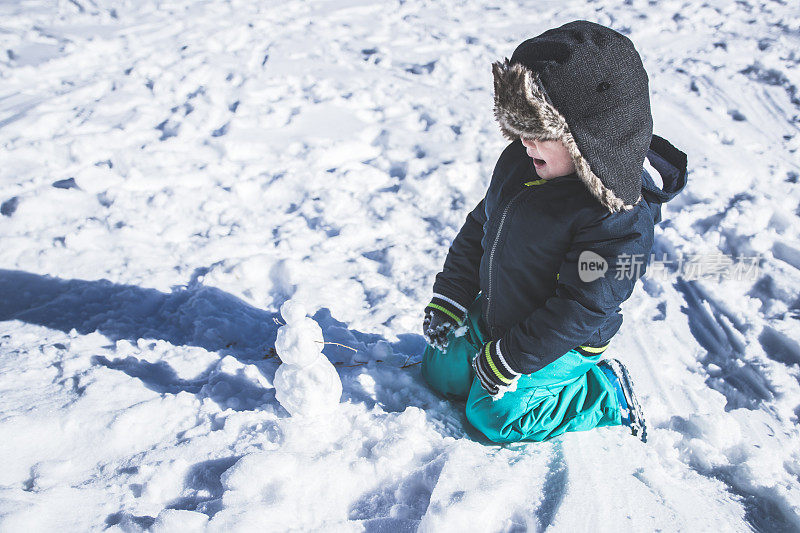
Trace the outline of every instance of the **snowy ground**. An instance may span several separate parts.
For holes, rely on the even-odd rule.
[[[794,0],[488,2],[343,0],[223,1],[0,0],[0,354],[0,531],[268,531],[294,528],[345,531],[622,531],[800,531],[800,183],[800,8]],[[626,32],[639,47],[650,76],[656,131],[688,153],[691,170],[687,190],[666,207],[655,251],[671,254],[720,253],[763,257],[754,280],[689,279],[678,271],[641,283],[625,306],[625,323],[608,352],[628,363],[649,417],[651,441],[645,446],[616,428],[570,435],[542,444],[488,446],[466,424],[460,408],[433,395],[419,380],[422,311],[450,241],[484,190],[504,142],[492,118],[490,62],[509,55],[522,39],[580,17]],[[306,303],[329,340],[359,349],[325,346],[344,383],[343,403],[336,414],[314,422],[290,417],[274,399],[277,308],[290,296]]]

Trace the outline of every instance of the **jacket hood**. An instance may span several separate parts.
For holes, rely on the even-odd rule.
[[[546,32],[519,45],[511,57],[492,63],[494,83],[494,114],[505,137],[512,141],[522,137],[540,140],[561,140],[566,147],[575,165],[577,174],[594,197],[611,212],[630,209],[641,200],[643,163],[651,141],[652,129],[647,76],[638,53],[628,38],[609,28],[586,21],[575,21]]]

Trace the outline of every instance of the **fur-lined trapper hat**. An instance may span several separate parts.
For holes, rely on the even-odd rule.
[[[594,196],[611,212],[629,209],[641,199],[642,173],[643,163],[652,137],[652,123],[648,87],[648,78],[639,55],[630,39],[612,29],[587,21],[574,21],[525,41],[518,46],[510,59],[493,63],[494,89],[494,113],[504,135],[512,141],[522,137],[539,140],[561,140],[567,148],[575,164],[577,174]]]

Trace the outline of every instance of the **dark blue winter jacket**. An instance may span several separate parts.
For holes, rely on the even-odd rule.
[[[498,160],[486,195],[471,212],[451,245],[442,271],[436,276],[434,291],[468,307],[480,291],[484,294],[482,314],[492,340],[501,340],[505,358],[515,371],[528,374],[537,371],[567,352],[580,346],[604,347],[621,326],[620,304],[631,295],[636,281],[644,272],[653,245],[654,225],[661,221],[661,204],[673,198],[686,184],[686,155],[662,138],[653,134],[647,157],[663,179],[663,188],[657,187],[649,174],[642,170],[642,198],[631,210],[612,213],[596,200],[576,174],[545,180],[539,179],[522,143],[518,140],[509,144]],[[602,264],[597,255],[608,263],[605,274],[591,281],[583,281],[579,272],[579,259],[596,259],[583,264],[583,272],[593,263]]]

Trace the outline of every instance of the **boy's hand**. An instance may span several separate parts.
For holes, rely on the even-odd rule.
[[[511,391],[516,390],[516,384],[520,373],[512,370],[503,356],[501,350],[499,341],[489,341],[483,347],[474,357],[472,361],[473,368],[481,384],[482,388],[496,399],[500,399],[506,391]]]
[[[451,299],[438,294],[434,294],[432,301],[426,306],[423,324],[423,334],[427,343],[436,349],[442,351],[446,350],[448,343],[448,336],[451,331],[462,324],[466,313],[466,309],[455,301]]]
[[[448,345],[448,335],[456,326],[451,318],[436,310],[428,308],[425,313],[425,317],[423,323],[423,334],[427,343],[436,349],[441,351],[445,351]]]

